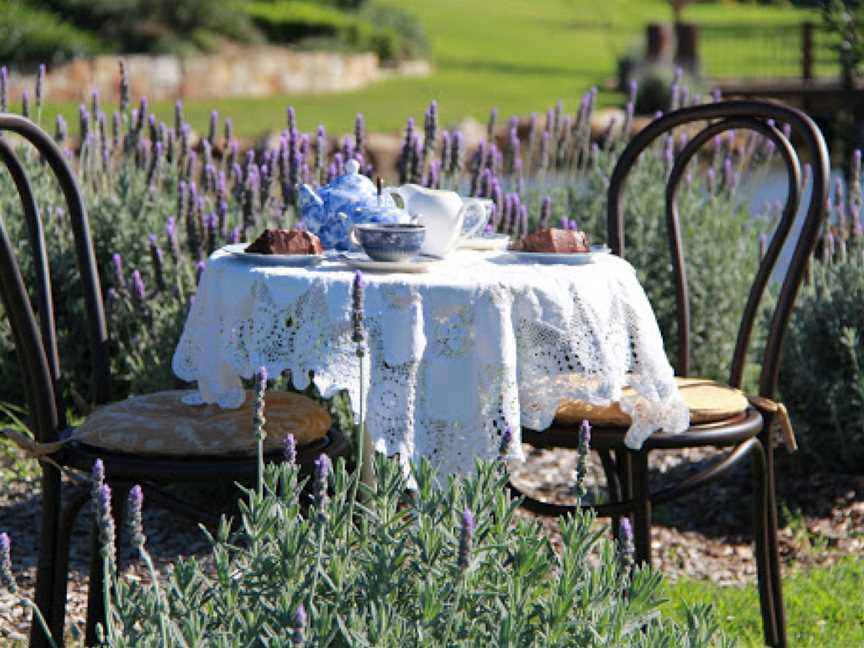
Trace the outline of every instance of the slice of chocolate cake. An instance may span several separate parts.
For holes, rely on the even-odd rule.
[[[310,232],[297,230],[273,229],[267,229],[251,244],[244,251],[248,253],[290,255],[315,255],[323,253],[323,249],[318,237]]]
[[[552,228],[537,231],[522,238],[519,249],[524,252],[547,253],[586,253],[591,251],[590,242],[586,233],[578,230],[568,230]]]

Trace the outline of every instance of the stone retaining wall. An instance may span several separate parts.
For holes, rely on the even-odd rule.
[[[432,70],[426,61],[409,61],[394,67],[382,66],[374,53],[352,54],[298,51],[272,45],[247,48],[230,48],[217,53],[186,58],[166,56],[131,55],[125,56],[109,55],[71,61],[48,70],[47,96],[55,100],[83,101],[95,90],[108,97],[116,97],[118,81],[118,63],[121,58],[128,65],[132,96],[148,96],[151,101],[181,98],[211,98],[227,96],[260,97],[277,94],[306,94],[333,93],[362,88],[373,82],[395,75],[423,76]],[[27,90],[32,98],[35,78],[33,74],[18,74],[14,69],[10,71],[10,91],[19,97],[22,90]]]

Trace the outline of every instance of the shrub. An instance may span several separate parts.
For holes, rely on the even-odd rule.
[[[92,33],[106,35],[114,51],[131,52],[143,52],[184,55],[212,49],[225,38],[241,41],[255,40],[257,35],[243,9],[244,0],[173,0],[169,2],[149,0],[39,0],[39,4],[79,29]]]
[[[563,520],[561,552],[554,550],[537,522],[514,517],[518,503],[508,496],[505,477],[495,465],[481,465],[473,478],[453,478],[441,489],[427,464],[416,470],[417,492],[410,498],[399,463],[378,458],[376,489],[361,488],[362,514],[353,515],[352,481],[341,462],[329,479],[333,496],[327,496],[326,469],[316,473],[312,487],[315,496],[304,517],[307,502],[299,485],[296,465],[269,466],[264,497],[248,490],[235,533],[224,522],[212,542],[212,569],[193,559],[179,561],[164,588],[118,580],[109,608],[112,612],[108,646],[157,646],[169,636],[169,643],[222,645],[382,646],[585,646],[728,645],[707,607],[691,609],[686,627],[676,625],[658,613],[660,575],[641,568],[628,576],[629,546],[616,550],[592,528],[593,516],[586,514]],[[142,536],[133,521],[133,538]]]
[[[787,337],[781,370],[780,389],[794,422],[801,452],[799,462],[811,469],[814,464],[825,469],[864,473],[864,261],[860,227],[859,223],[850,230],[837,229],[824,240],[820,251],[813,261],[812,282],[801,291]]]
[[[286,1],[270,2],[265,1],[251,2],[246,9],[257,27],[273,41],[320,47],[322,42],[327,42],[329,48],[369,51],[375,52],[383,60],[395,60],[418,54],[425,40],[416,36],[423,33],[417,21],[396,10],[389,9],[367,8],[359,13],[346,13],[328,5],[309,2]]]
[[[95,54],[105,49],[105,45],[99,37],[78,28],[49,12],[28,6],[21,0],[12,0],[0,4],[0,60],[6,63],[29,63],[35,61],[46,61],[50,63],[58,63],[70,58]]]

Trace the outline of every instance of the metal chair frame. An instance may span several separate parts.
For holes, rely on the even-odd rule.
[[[141,483],[149,498],[177,513],[214,524],[216,515],[199,510],[162,492],[159,486],[171,483],[200,483],[252,481],[257,473],[256,458],[202,457],[177,457],[155,458],[105,451],[71,441],[49,457],[55,464],[41,461],[42,511],[35,598],[58,645],[63,644],[67,590],[70,535],[77,516],[89,496],[89,489],[79,490],[63,505],[60,466],[89,471],[97,458],[103,460],[107,482],[113,487],[115,517],[122,519],[126,488],[133,483]],[[27,398],[32,430],[37,443],[57,442],[67,427],[52,292],[52,285],[42,221],[27,174],[8,137],[0,137],[0,159],[10,174],[20,197],[33,255],[38,323],[4,222],[0,219],[0,295],[12,331]],[[109,340],[102,293],[87,214],[72,168],[53,139],[29,120],[16,115],[0,114],[0,131],[16,132],[34,146],[54,175],[65,198],[74,235],[76,258],[83,291],[93,377],[92,396],[96,405],[109,402],[111,391]],[[95,534],[91,559],[85,639],[88,646],[96,641],[95,625],[104,618],[101,581],[104,577]],[[332,429],[324,439],[298,449],[298,463],[309,467],[323,451],[332,457],[344,455],[348,447],[342,434]],[[49,644],[36,622],[31,625],[30,645],[40,648]],[[279,462],[278,454],[268,458]]]
[[[676,289],[677,321],[677,375],[688,375],[690,364],[690,315],[685,258],[676,195],[687,166],[706,142],[732,128],[754,131],[773,141],[783,161],[788,179],[787,199],[782,215],[750,289],[738,331],[728,384],[740,388],[755,320],[766,287],[798,212],[802,194],[801,167],[794,147],[775,124],[787,123],[806,149],[812,164],[812,191],[805,219],[789,266],[784,275],[761,360],[758,395],[772,399],[776,391],[783,339],[801,283],[824,221],[830,173],[828,151],[819,128],[805,113],[778,103],[740,100],[715,103],[679,109],[657,118],[636,135],[624,149],[614,169],[608,192],[607,217],[608,242],[613,253],[625,257],[625,226],[622,196],[628,175],[642,153],[660,137],[683,125],[708,122],[677,155],[666,183],[666,224]],[[608,485],[610,502],[596,506],[584,505],[612,519],[615,534],[618,538],[620,515],[633,515],[636,562],[651,565],[650,531],[653,506],[684,496],[724,474],[750,456],[754,473],[754,522],[759,596],[766,645],[786,647],[787,641],[777,537],[777,512],[771,427],[773,414],[750,407],[741,416],[714,424],[694,426],[678,436],[655,432],[638,452],[623,445],[625,429],[594,428],[591,445],[600,455]],[[709,446],[731,449],[720,461],[677,484],[652,492],[648,480],[648,457],[654,450]],[[573,428],[555,424],[545,431],[523,430],[523,441],[537,447],[578,447],[578,436]],[[559,515],[572,511],[574,506],[554,505],[526,495],[524,506],[540,514]]]

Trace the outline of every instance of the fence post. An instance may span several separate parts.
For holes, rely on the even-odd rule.
[[[810,22],[803,22],[801,25],[801,46],[802,80],[809,81],[813,79],[813,37],[814,25]]]

